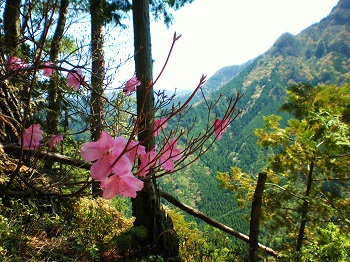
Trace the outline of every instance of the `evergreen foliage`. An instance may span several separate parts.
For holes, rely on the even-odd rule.
[[[346,252],[341,248],[336,252],[329,251],[333,246],[326,242],[323,234],[327,234],[324,228],[333,229],[338,239],[347,234],[348,224],[347,215],[350,211],[344,204],[350,202],[348,169],[350,144],[349,136],[348,107],[350,99],[350,84],[341,87],[331,86],[320,86],[314,87],[301,84],[288,88],[287,102],[280,108],[293,114],[296,118],[289,119],[286,127],[280,127],[281,116],[272,115],[264,117],[264,128],[256,129],[255,133],[258,137],[258,144],[270,150],[266,171],[268,175],[267,189],[264,195],[264,205],[262,238],[265,242],[273,237],[273,247],[296,256],[301,255],[292,251],[319,249],[319,256],[329,261],[337,261],[343,257],[347,257]],[[242,205],[249,205],[252,197],[252,187],[255,183],[255,178],[236,167],[229,173],[219,173],[218,178],[224,188],[231,190]],[[304,252],[303,261],[312,261],[311,256],[307,257]],[[316,243],[321,243],[318,247]]]
[[[294,36],[288,33],[283,34],[266,53],[242,65],[223,68],[210,78],[192,102],[192,108],[169,121],[169,125],[179,132],[182,128],[189,131],[187,137],[180,137],[182,144],[207,131],[208,109],[220,119],[229,105],[229,98],[216,104],[219,97],[235,97],[236,93],[244,94],[237,105],[243,112],[229,127],[224,139],[213,144],[214,136],[209,138],[203,149],[212,145],[211,151],[201,157],[200,161],[170,176],[163,176],[158,181],[160,188],[174,195],[183,202],[200,210],[207,215],[243,233],[248,234],[250,206],[256,181],[256,174],[265,168],[269,175],[263,206],[261,241],[283,252],[287,260],[316,261],[347,261],[349,257],[349,179],[348,174],[349,158],[350,85],[348,81],[350,69],[350,0],[340,0],[329,16]],[[145,242],[146,230],[141,227],[132,227],[130,203],[117,198],[109,202],[99,199],[72,197],[81,194],[90,194],[88,186],[81,190],[81,185],[89,186],[88,171],[72,168],[72,164],[41,160],[29,153],[24,155],[22,169],[25,175],[13,183],[13,189],[23,193],[28,181],[52,192],[47,195],[35,190],[18,200],[13,196],[2,196],[0,207],[0,260],[65,261],[96,261],[108,258],[132,260],[139,256],[146,261],[165,261],[160,255],[145,257],[145,251],[153,248]],[[45,119],[47,112],[58,114],[58,131],[65,134],[65,139],[55,150],[73,158],[80,164],[76,148],[90,137],[88,116],[91,109],[85,90],[74,92],[67,85],[65,76],[60,73],[53,74],[52,80],[63,95],[56,112],[46,101],[49,81],[41,76],[35,79],[26,73],[9,73],[4,69],[8,80],[3,83],[2,90],[12,90],[17,103],[28,111],[28,123],[39,123],[47,130],[52,126]],[[244,261],[247,257],[247,246],[174,209],[165,207],[167,214],[172,217],[180,245],[180,257],[186,261]],[[106,124],[114,134],[128,136],[134,123],[125,115],[125,111],[134,112],[133,99],[119,92],[110,95],[105,110]],[[119,25],[122,18],[131,7],[129,1],[105,1],[104,23],[114,22]],[[162,1],[150,1],[152,14],[168,23],[173,20],[168,8],[178,9],[192,0]],[[59,58],[78,59],[81,51],[71,36],[63,36],[59,50]],[[5,158],[1,146],[0,189],[8,183],[17,161],[14,157]],[[15,132],[18,123],[1,119],[0,140],[17,144],[19,134]],[[37,53],[30,44],[20,44],[18,48],[4,47],[4,55],[12,52],[28,63]],[[69,19],[75,16],[75,6],[87,11],[88,2],[71,1],[74,8],[70,10]],[[33,15],[41,15],[42,1],[33,1]],[[43,44],[45,56],[52,45],[53,39],[49,36]],[[44,25],[43,21],[33,16],[32,24]],[[172,108],[180,107],[185,98],[179,98]],[[19,156],[20,152],[10,148],[12,155]],[[40,39],[33,36],[33,43],[40,43]],[[24,89],[30,81],[34,87]],[[67,199],[57,197],[62,195],[70,195]],[[189,162],[196,156],[188,155]],[[2,65],[8,63],[2,56]],[[83,68],[89,62],[82,60]],[[33,73],[43,68],[35,68]],[[5,96],[1,101],[8,101]]]

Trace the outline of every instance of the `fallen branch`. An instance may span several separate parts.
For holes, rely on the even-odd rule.
[[[70,157],[65,155],[54,153],[50,153],[45,151],[37,150],[39,151],[35,151],[35,155],[42,159],[49,160],[55,162],[66,164],[88,170],[91,168],[92,164],[87,162],[86,161],[77,159],[73,157]],[[0,143],[0,147],[5,150],[9,149],[18,148],[19,150],[20,146],[19,145],[14,143],[6,144]]]
[[[208,224],[213,226],[229,234],[242,240],[247,243],[249,243],[249,237],[239,232],[238,232],[231,228],[215,220],[209,217],[198,210],[191,207],[181,202],[174,197],[165,192],[160,190],[160,196],[172,204],[181,209],[187,213],[200,219]],[[263,250],[267,253],[275,257],[280,257],[280,254],[272,249],[263,245],[259,243],[258,247]]]
[[[82,168],[88,170],[91,168],[92,164],[87,162],[83,160],[81,160],[71,157],[55,153],[42,152],[38,152],[38,157],[42,158],[43,159],[55,162],[66,164],[77,167]]]

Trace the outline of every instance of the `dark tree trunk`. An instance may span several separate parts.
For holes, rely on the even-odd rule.
[[[90,6],[91,22],[91,31],[92,63],[91,88],[91,112],[90,121],[91,131],[91,139],[94,141],[98,140],[103,129],[104,113],[104,107],[103,98],[104,94],[103,83],[105,74],[104,61],[103,45],[104,41],[103,34],[103,6],[104,0],[91,0]],[[99,188],[99,182],[94,182],[92,186],[92,194],[101,194],[101,190]]]
[[[300,226],[297,240],[296,247],[296,251],[300,251],[302,246],[302,244],[304,237],[305,229],[307,221],[307,216],[309,203],[309,199],[308,199],[310,195],[312,183],[313,181],[313,172],[314,162],[312,161],[310,165],[310,168],[309,173],[307,179],[307,186],[305,194],[305,198],[302,206],[302,210]]]
[[[22,121],[20,106],[20,102],[18,101],[19,91],[17,87],[3,80],[0,84],[0,114],[3,119],[0,124],[0,138],[1,142],[18,142],[18,138],[20,134],[21,123]],[[4,46],[2,46],[1,55],[3,58],[4,55],[11,56],[15,56],[19,54],[20,32],[20,8],[21,0],[7,0],[6,2],[3,19],[4,30],[3,41]],[[5,64],[7,61],[1,61]]]
[[[48,99],[47,124],[47,129],[49,133],[54,134],[58,134],[59,119],[63,97],[62,93],[59,88],[59,74],[53,74],[50,79],[50,82],[48,88],[48,94],[47,101]],[[50,62],[56,63],[58,58],[61,42],[66,24],[66,20],[68,11],[68,7],[70,2],[69,0],[61,0],[59,12],[59,16],[55,33],[53,36],[52,42],[50,50]]]
[[[56,62],[59,53],[61,42],[64,32],[66,24],[67,15],[68,11],[68,7],[70,3],[70,0],[61,0],[60,4],[59,13],[59,18],[58,18],[56,30],[52,40],[50,51],[50,59],[52,62]]]
[[[153,132],[154,98],[152,85],[152,72],[153,66],[152,62],[151,41],[150,29],[149,4],[149,0],[133,0],[133,15],[134,37],[135,59],[136,76],[141,82],[141,86],[138,87],[137,94],[137,112],[141,117],[141,124],[138,131],[138,138],[146,148],[147,151],[151,150],[155,144]],[[149,243],[153,253],[162,255],[167,258],[177,258],[179,246],[178,239],[174,231],[171,219],[165,214],[160,205],[160,197],[158,188],[155,180],[146,180],[142,191],[138,192],[137,197],[132,200],[133,208],[133,214],[136,219],[134,223],[135,226],[142,226],[147,229],[148,234],[148,238],[145,243]]]
[[[8,55],[12,55],[14,56],[18,55],[19,50],[20,36],[20,10],[21,0],[7,0],[6,3],[4,13],[4,21],[5,51]]]
[[[257,185],[255,190],[251,213],[250,230],[249,238],[250,250],[250,262],[253,262],[258,261],[257,254],[257,253],[259,246],[258,238],[259,230],[259,223],[261,207],[262,203],[262,199],[265,183],[267,178],[267,174],[265,173],[259,173]]]

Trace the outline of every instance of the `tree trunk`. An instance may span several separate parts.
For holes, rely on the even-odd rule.
[[[55,73],[51,76],[48,88],[48,94],[47,101],[48,99],[47,124],[47,129],[49,133],[54,134],[58,134],[59,118],[61,110],[61,106],[63,98],[62,92],[60,90],[58,85],[59,81],[59,75]],[[61,0],[57,25],[55,32],[53,36],[52,42],[50,50],[50,62],[56,63],[57,61],[61,43],[63,37],[64,31],[66,25],[66,21],[70,0]]]
[[[257,254],[257,253],[259,246],[258,238],[259,230],[259,225],[260,213],[262,202],[262,198],[265,184],[267,177],[267,173],[259,173],[257,185],[255,190],[251,213],[250,230],[249,238],[250,250],[250,262],[253,262],[258,261]]]
[[[18,138],[20,135],[21,123],[22,121],[19,98],[19,89],[6,81],[2,81],[0,84],[0,115],[2,115],[3,121],[0,121],[0,142],[18,142]],[[3,37],[4,45],[1,51],[1,56],[4,57],[4,55],[11,56],[15,56],[19,54],[20,32],[20,8],[21,0],[7,0],[6,2],[3,19],[4,31],[4,36],[0,35],[0,37]],[[7,61],[1,61],[5,64]]]
[[[310,168],[309,173],[307,179],[307,186],[305,194],[305,198],[303,203],[302,210],[300,226],[298,235],[296,247],[296,251],[300,251],[302,246],[302,244],[304,237],[305,229],[307,221],[307,215],[308,211],[309,199],[311,188],[313,180],[312,175],[313,177],[313,172],[314,162],[312,161],[310,165]]]
[[[133,15],[134,37],[135,58],[136,77],[142,82],[138,88],[137,93],[137,114],[141,116],[141,120],[138,132],[138,139],[146,149],[148,151],[154,148],[155,142],[153,131],[154,100],[153,87],[150,87],[152,80],[153,68],[151,46],[149,7],[149,0],[133,0]],[[147,229],[148,235],[148,239],[144,242],[150,244],[151,252],[162,255],[167,258],[178,258],[179,246],[178,239],[173,229],[173,225],[171,220],[161,208],[159,191],[155,180],[146,180],[142,191],[138,192],[137,197],[132,199],[133,209],[133,214],[136,219],[134,223],[135,226],[142,226]]]
[[[91,22],[91,37],[92,59],[91,89],[91,113],[90,117],[91,135],[91,139],[94,141],[98,140],[103,129],[104,113],[104,107],[103,98],[104,94],[103,83],[105,75],[103,45],[104,41],[103,34],[103,6],[104,0],[91,0],[90,6]],[[99,182],[94,182],[92,185],[92,194],[101,194],[101,190],[99,188]]]
[[[20,10],[21,0],[7,0],[6,3],[4,13],[4,26],[5,46],[5,50],[3,51],[9,55],[15,56],[18,55],[19,51],[20,37]]]

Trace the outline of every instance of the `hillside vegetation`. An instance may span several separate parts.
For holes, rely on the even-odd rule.
[[[263,171],[267,160],[271,153],[271,149],[261,148],[257,143],[257,138],[254,134],[255,130],[264,126],[263,117],[273,114],[283,117],[280,123],[281,127],[287,126],[287,120],[292,116],[287,112],[280,111],[281,105],[286,102],[287,88],[298,83],[305,83],[313,86],[322,85],[330,85],[341,86],[347,83],[350,76],[350,1],[339,1],[330,14],[318,23],[312,25],[296,35],[285,33],[279,37],[269,50],[252,60],[240,66],[225,67],[212,76],[203,87],[205,98],[193,105],[194,110],[183,120],[185,125],[195,119],[196,125],[192,126],[194,133],[201,131],[201,118],[205,116],[202,113],[207,104],[218,96],[231,97],[238,92],[245,95],[240,100],[238,106],[243,111],[239,118],[234,121],[225,135],[226,139],[217,143],[212,151],[202,157],[198,165],[189,167],[185,177],[179,174],[167,185],[160,185],[169,192],[172,192],[184,201],[197,207],[203,212],[240,231],[247,233],[249,229],[243,218],[249,216],[249,206],[243,207],[237,206],[237,202],[227,190],[215,191],[219,186],[216,176],[218,172],[230,172],[231,167],[237,167],[252,177],[256,177],[258,173]],[[197,193],[191,192],[191,196],[186,193],[187,183],[182,180],[188,178],[191,188],[195,188]],[[222,108],[226,107],[222,104]],[[218,114],[220,118],[220,110]]]
[[[95,56],[91,54],[84,56],[85,45],[64,36],[66,50],[60,50],[63,59],[54,64],[46,64],[49,48],[44,35],[39,27],[30,43],[16,44],[16,56],[10,56],[6,48],[1,52],[0,112],[0,261],[168,261],[157,250],[156,244],[149,242],[149,234],[166,247],[170,240],[180,249],[178,255],[169,261],[249,261],[249,254],[262,260],[275,261],[350,261],[349,213],[350,209],[349,159],[350,151],[350,0],[340,0],[327,17],[296,35],[286,32],[263,54],[241,65],[227,66],[217,71],[199,90],[192,100],[188,101],[188,96],[173,97],[161,92],[156,93],[154,111],[146,116],[139,109],[153,99],[135,102],[134,92],[141,83],[137,77],[132,77],[119,89],[106,95],[84,77],[93,70],[88,65]],[[153,226],[162,219],[163,232],[153,232],[137,224],[134,206],[143,196],[149,200],[149,205],[159,207],[159,212],[146,221]],[[47,18],[41,11],[42,1],[33,1],[33,15],[43,20],[26,20],[29,28],[37,23],[43,26]],[[176,7],[190,1],[151,1],[152,11],[163,12],[161,3]],[[154,139],[152,148],[140,147],[137,135],[147,130],[151,132],[142,142]],[[150,207],[145,204],[138,212],[139,218],[150,218]],[[223,122],[225,117],[232,123],[218,132],[217,122]],[[255,229],[260,245],[248,239],[251,229]],[[141,187],[146,183],[157,194],[145,194]],[[252,206],[261,207],[255,200],[262,200],[261,211],[252,212]],[[120,5],[118,11],[127,13],[132,7]],[[258,186],[257,179],[265,175],[268,179]],[[105,7],[112,8],[118,1],[112,1]],[[254,194],[258,189],[264,193],[259,197]],[[155,195],[163,197],[160,206]],[[73,70],[71,61],[79,61]],[[73,7],[79,6],[79,2],[72,1]],[[104,100],[104,106],[94,102]],[[7,1],[3,5],[10,5],[15,2]],[[52,14],[58,11],[53,4]],[[77,11],[72,7],[70,16]],[[64,134],[59,141],[57,134]]]

